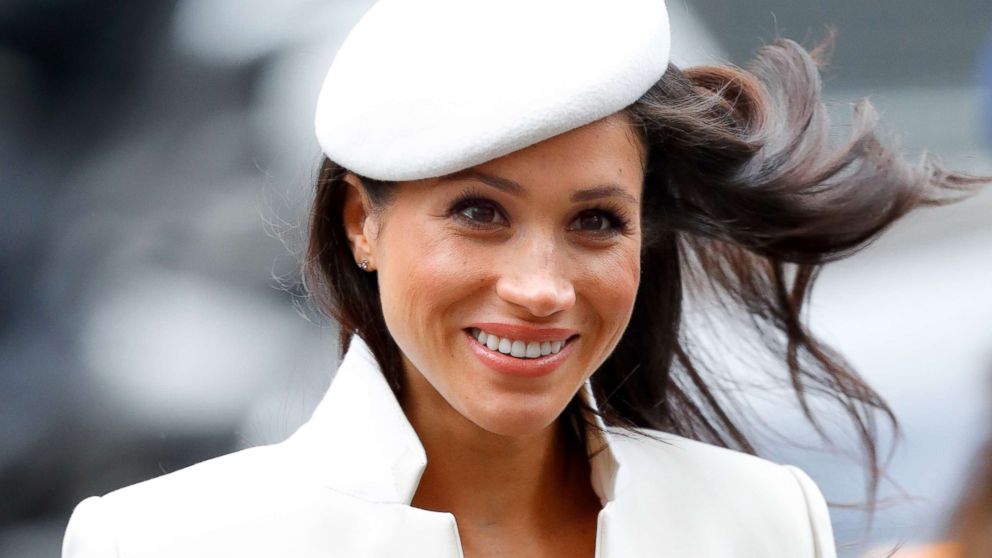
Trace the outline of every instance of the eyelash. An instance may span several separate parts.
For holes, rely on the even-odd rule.
[[[453,200],[447,213],[449,217],[456,218],[468,227],[478,230],[490,230],[500,225],[487,224],[472,220],[461,213],[466,209],[476,205],[489,206],[506,221],[508,221],[505,212],[499,204],[471,190],[466,190]],[[581,210],[575,217],[576,219],[589,214],[600,214],[611,224],[610,228],[600,231],[583,231],[593,235],[604,237],[616,234],[628,235],[632,232],[629,218],[625,217],[625,210],[617,204],[607,202]]]

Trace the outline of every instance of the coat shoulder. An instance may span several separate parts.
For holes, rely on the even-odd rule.
[[[206,460],[111,492],[103,496],[104,501],[117,505],[128,505],[144,502],[164,504],[169,500],[181,499],[188,501],[190,497],[241,491],[249,482],[254,486],[264,486],[279,480],[280,476],[284,475],[282,458],[277,445],[252,447]]]
[[[718,471],[723,478],[729,476],[740,479],[759,482],[764,479],[773,481],[781,476],[781,465],[766,459],[739,451],[665,432],[643,428],[631,430],[610,428],[611,439],[632,467],[646,467],[657,472],[670,468],[694,469],[704,475],[712,471]]]
[[[611,440],[623,463],[618,479],[618,501],[626,497],[642,507],[655,510],[673,524],[681,524],[698,537],[705,533],[714,534],[713,540],[732,548],[754,548],[758,555],[781,555],[784,548],[790,548],[788,555],[822,558],[832,558],[836,555],[827,504],[815,483],[798,467],[779,464],[756,456],[663,432],[645,429],[630,431],[610,428]]]
[[[292,452],[282,444],[250,448],[218,457],[81,502],[71,516],[63,543],[63,558],[95,558],[184,555],[189,556],[231,555],[232,544],[254,545],[254,550],[277,541],[296,540],[314,528],[313,517],[344,516],[352,506],[351,499],[308,481]],[[245,556],[256,556],[251,553],[240,553]]]

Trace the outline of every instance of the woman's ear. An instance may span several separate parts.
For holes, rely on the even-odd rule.
[[[348,172],[343,178],[347,188],[343,205],[343,225],[356,263],[360,266],[365,262],[363,270],[368,271],[375,269],[374,259],[376,228],[371,217],[371,206],[364,188],[357,176]]]

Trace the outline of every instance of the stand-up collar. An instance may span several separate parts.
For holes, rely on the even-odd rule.
[[[285,443],[303,453],[304,466],[326,486],[367,501],[383,503],[410,504],[428,462],[423,446],[364,341],[355,335],[328,391],[309,420]],[[592,486],[603,503],[613,500],[619,466],[615,445],[610,443],[611,435],[598,416],[592,415],[591,419],[600,427],[588,429]],[[580,394],[594,408],[595,401],[587,382]]]

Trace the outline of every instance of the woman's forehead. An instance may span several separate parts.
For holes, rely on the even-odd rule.
[[[575,129],[493,160],[450,175],[448,179],[458,179],[486,177],[497,186],[511,191],[515,185],[526,188],[559,181],[582,184],[589,182],[628,182],[638,185],[643,178],[643,164],[645,149],[641,140],[625,118],[617,116],[606,119]]]

